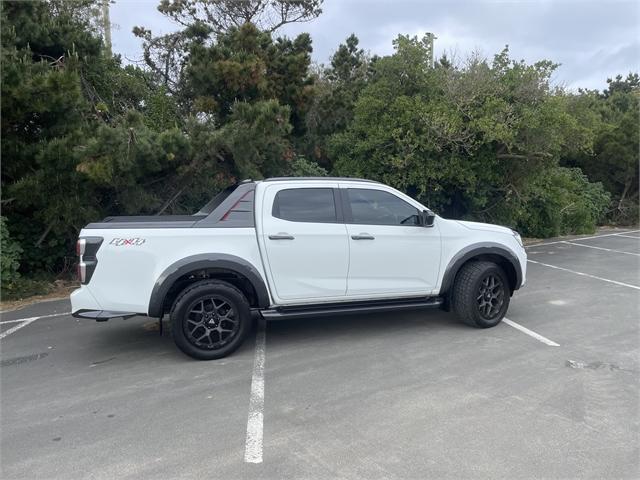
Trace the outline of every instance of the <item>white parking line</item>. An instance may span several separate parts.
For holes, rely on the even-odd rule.
[[[532,331],[521,325],[506,318],[503,318],[503,322],[520,331],[538,340],[543,343],[548,344],[546,345],[557,347],[561,345],[537,333]]]
[[[636,239],[636,240],[640,240],[640,236],[636,236],[620,234],[615,235],[619,237],[620,237]],[[630,232],[628,233],[633,233],[631,232]]]
[[[15,323],[19,322],[32,321],[39,319],[53,317],[66,315],[70,315],[72,313],[70,312],[63,312],[61,313],[51,314],[39,316],[17,319],[0,321],[0,324]]]
[[[258,325],[258,330],[256,336],[256,343],[249,409],[247,427],[245,449],[244,461],[248,463],[262,463],[263,455],[263,435],[264,403],[264,377],[265,355],[265,342],[266,338],[265,329],[265,321],[261,319]]]
[[[0,334],[0,340],[25,327],[38,319],[66,315],[70,314],[70,312],[66,312],[62,313],[54,314],[32,317],[12,320],[1,321],[0,324],[5,324],[22,322],[17,325],[1,333]]]
[[[627,231],[619,233],[615,233],[599,235],[591,236],[589,237],[575,238],[572,240],[579,240],[579,241],[605,237],[614,236],[621,236],[627,233],[635,233],[640,232],[640,230],[633,231]],[[555,241],[551,242],[535,244],[530,245],[526,245],[525,248],[533,248],[537,247],[557,244],[567,242],[564,240]]]
[[[573,242],[568,241],[564,241],[563,243],[582,247],[594,249],[606,251],[608,252],[624,254],[636,256],[640,256],[640,254],[636,253],[618,250],[605,248],[596,246],[589,245],[585,245]]]
[[[0,325],[2,325],[12,323],[23,322],[27,319],[16,319],[12,320],[0,321]]]
[[[8,336],[35,321],[37,319],[29,319],[1,333],[0,334],[0,339],[2,339]]]
[[[536,261],[531,260],[527,260],[528,262],[567,272],[586,277],[626,287],[635,289],[640,291],[640,286],[633,285],[613,280],[608,279],[585,273],[572,270],[565,268],[544,263]]]

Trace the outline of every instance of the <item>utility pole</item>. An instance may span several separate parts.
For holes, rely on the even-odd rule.
[[[427,52],[429,64],[429,67],[432,68],[434,67],[434,40],[438,38],[433,33],[429,32],[425,33],[425,37],[427,41],[427,48],[428,52]]]
[[[106,54],[110,57],[112,56],[111,27],[110,17],[109,13],[110,5],[110,0],[102,0],[102,23],[104,40],[105,50]]]

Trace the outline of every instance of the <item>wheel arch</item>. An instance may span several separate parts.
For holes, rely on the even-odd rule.
[[[218,279],[226,281],[237,287],[247,298],[252,308],[267,308],[270,304],[268,291],[260,272],[250,263],[242,258],[226,254],[201,254],[187,257],[178,261],[166,268],[156,281],[149,300],[148,313],[149,317],[161,317],[171,306],[177,295],[189,284],[205,279]]]
[[[508,277],[511,294],[516,290],[520,288],[522,281],[522,270],[517,256],[510,250],[506,247],[499,244],[491,243],[469,245],[457,253],[450,261],[445,270],[440,290],[440,295],[448,295],[454,283],[456,277],[461,268],[468,262],[484,260],[493,262],[501,266]]]

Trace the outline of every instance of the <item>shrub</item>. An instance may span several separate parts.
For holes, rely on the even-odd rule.
[[[18,271],[22,249],[16,241],[11,238],[7,224],[6,218],[0,216],[0,234],[1,280],[1,287],[3,291],[8,290],[9,292],[19,279],[20,275]]]
[[[315,162],[308,159],[303,156],[299,155],[291,162],[290,167],[289,175],[297,177],[320,176],[327,176],[328,172],[322,167]]]
[[[585,175],[577,168],[556,167],[548,170],[534,180],[531,185],[525,198],[521,199],[516,211],[515,223],[523,235],[531,237],[549,237],[570,234],[582,234],[594,232],[597,225],[605,213],[610,201],[610,195],[604,189],[601,183],[591,183]]]

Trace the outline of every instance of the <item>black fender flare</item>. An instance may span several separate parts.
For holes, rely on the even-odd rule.
[[[157,280],[151,293],[148,310],[148,316],[153,317],[161,317],[163,313],[164,302],[167,294],[176,280],[182,276],[194,271],[209,269],[218,269],[238,274],[246,278],[251,284],[256,293],[259,308],[267,308],[270,304],[269,293],[260,272],[249,262],[239,257],[227,254],[212,253],[210,254],[200,254],[186,257],[174,263],[164,270]]]
[[[517,255],[505,246],[495,243],[485,242],[470,245],[459,251],[450,261],[445,270],[440,290],[440,295],[445,295],[450,289],[460,268],[468,261],[475,257],[486,255],[490,255],[502,257],[505,261],[509,262],[514,269],[515,273],[515,282],[513,286],[513,291],[519,289],[522,283],[522,269]]]

